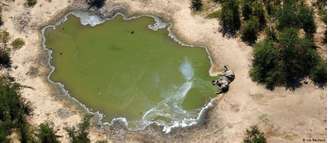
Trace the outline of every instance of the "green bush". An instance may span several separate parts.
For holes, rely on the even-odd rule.
[[[258,20],[256,17],[252,17],[252,18],[246,21],[242,28],[241,35],[241,39],[246,42],[250,44],[256,43],[255,42],[257,39],[257,32],[259,27]]]
[[[311,71],[310,78],[317,84],[321,86],[325,85],[327,81],[327,68],[326,64],[327,65],[326,61],[320,60],[316,65]]]
[[[263,132],[260,131],[257,126],[252,126],[251,128],[246,130],[246,137],[244,139],[243,143],[265,143],[267,142]]]
[[[0,134],[0,142],[4,142],[8,141],[7,136],[11,134],[12,129],[17,129],[17,131],[19,131],[20,138],[22,143],[27,142],[32,140],[30,133],[30,129],[28,124],[26,122],[26,116],[30,114],[31,110],[31,109],[27,103],[22,99],[19,91],[21,86],[15,83],[14,83],[12,78],[8,78],[2,77],[0,79]]]
[[[280,85],[293,88],[299,85],[299,81],[305,77],[310,75],[311,69],[313,69],[320,58],[315,49],[314,42],[306,38],[299,38],[297,30],[290,28],[282,31],[279,35],[276,41],[268,39],[265,40],[256,44],[254,49],[254,53],[253,66],[250,72],[250,75],[253,80],[266,85],[267,88],[272,89],[276,86],[280,86]]]
[[[1,12],[0,14],[0,25],[1,27],[4,23],[2,19]]]
[[[223,34],[224,35],[228,34],[230,36],[234,36],[237,32],[239,29],[241,24],[239,12],[239,5],[237,1],[235,0],[224,0],[222,4],[222,7],[219,19]]]
[[[277,39],[277,35],[275,29],[272,27],[267,27],[265,30],[266,35],[266,39],[274,41],[278,40]]]
[[[245,21],[246,20],[247,20],[251,17],[252,13],[252,1],[248,0],[243,0],[242,3],[241,7],[242,11],[242,15]]]
[[[5,50],[0,48],[0,67],[9,68],[11,67],[11,59],[9,55],[9,52]]]
[[[57,137],[56,133],[53,128],[53,126],[48,123],[43,123],[39,125],[39,127],[37,135],[36,135],[40,143],[59,143],[58,138],[57,140],[58,136]]]
[[[36,6],[37,0],[26,0],[26,3],[28,7],[33,7],[35,4]]]
[[[220,10],[216,10],[218,11],[215,11],[207,15],[207,18],[218,18],[220,14]]]
[[[201,0],[192,0],[191,2],[191,6],[192,10],[197,11],[203,10],[202,9],[203,5]]]
[[[6,31],[0,31],[0,43],[7,43],[9,39],[9,33]]]
[[[11,46],[15,49],[19,49],[25,45],[25,43],[23,39],[22,38],[18,38],[14,40],[11,44]]]
[[[287,0],[283,2],[282,8],[279,9],[277,13],[278,17],[278,19],[277,17],[278,22],[277,26],[279,30],[281,30],[285,28],[298,28],[300,23],[297,14],[297,8],[295,0]]]
[[[267,88],[272,89],[279,83],[278,78],[281,77],[279,69],[279,56],[278,58],[279,50],[276,48],[274,48],[274,42],[270,40],[265,40],[256,44],[254,50],[254,56],[251,72],[250,70],[250,75],[252,79],[260,83],[261,83],[265,84]]]
[[[314,20],[313,14],[313,10],[305,6],[301,6],[298,13],[298,17],[300,21],[300,25],[306,33],[312,34],[315,33],[316,29],[316,26]]]
[[[105,4],[106,0],[86,0],[89,6],[89,8],[96,7],[98,9],[102,8]]]
[[[278,22],[277,26],[279,30],[283,30],[285,28],[302,28],[308,35],[312,35],[316,30],[316,26],[314,21],[313,10],[305,5],[302,1],[292,0],[285,0],[283,4],[281,9],[278,12]]]
[[[275,17],[277,13],[280,8],[281,0],[263,0],[264,5],[266,9],[267,14],[272,17]]]
[[[88,131],[90,124],[90,120],[91,116],[86,116],[82,119],[84,120],[78,125],[78,128],[73,127],[71,128],[66,128],[66,130],[68,133],[68,134],[70,137],[72,143],[90,143],[90,139],[88,137]]]
[[[255,1],[252,6],[253,8],[253,15],[257,17],[258,19],[259,24],[259,28],[260,30],[264,29],[265,25],[266,25],[266,21],[264,8],[263,4],[257,1]]]

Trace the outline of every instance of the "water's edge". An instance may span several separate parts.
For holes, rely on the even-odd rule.
[[[53,81],[50,78],[55,69],[51,62],[53,57],[52,56],[52,50],[47,48],[45,42],[46,42],[45,33],[48,28],[55,29],[59,25],[63,23],[67,20],[68,16],[72,15],[79,18],[82,25],[96,26],[97,25],[113,19],[118,15],[122,16],[124,20],[130,20],[138,18],[145,16],[153,18],[155,22],[154,24],[148,25],[148,28],[155,31],[159,29],[165,29],[169,32],[168,36],[176,42],[181,45],[187,47],[194,47],[194,45],[187,44],[179,40],[173,33],[171,29],[172,25],[171,23],[164,22],[161,18],[156,16],[150,15],[143,15],[128,17],[120,11],[114,11],[113,15],[107,16],[97,14],[87,11],[78,10],[74,10],[69,12],[61,18],[54,24],[47,25],[41,29],[42,41],[42,48],[47,51],[48,55],[48,67],[51,69],[47,77],[48,82],[58,87],[62,92],[66,96],[67,96],[79,105],[88,113],[96,116],[97,120],[97,124],[101,126],[110,126],[114,124],[123,124],[127,129],[128,123],[127,119],[123,117],[115,118],[110,122],[103,121],[104,115],[98,111],[94,111],[81,102],[77,98],[70,96],[69,92],[62,83]],[[141,128],[135,129],[128,129],[133,131],[140,130],[144,130],[148,126],[154,124],[158,126],[162,127],[164,133],[169,133],[172,129],[176,128],[180,128],[189,127],[203,123],[208,110],[212,108],[216,105],[215,98],[213,98],[204,106],[203,106],[198,114],[197,118],[187,119],[178,122],[176,121],[170,126],[165,125],[157,122],[147,122],[145,126]],[[206,47],[203,47],[206,51],[209,59],[212,66],[213,62],[209,52]]]

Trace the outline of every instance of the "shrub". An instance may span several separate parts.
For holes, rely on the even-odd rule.
[[[25,45],[25,43],[23,39],[22,38],[18,38],[14,40],[11,44],[11,46],[15,49],[19,49]]]
[[[282,0],[263,0],[264,5],[266,9],[267,14],[270,16],[275,17],[280,7],[281,1]]]
[[[320,58],[315,49],[314,42],[306,38],[299,38],[297,30],[290,28],[282,31],[279,35],[277,41],[267,39],[255,45],[254,53],[253,66],[250,72],[251,78],[255,81],[265,84],[267,88],[272,89],[276,86],[282,85],[287,87],[291,87],[293,88],[299,85],[299,81],[310,74],[311,70],[316,66],[316,64]]]
[[[9,39],[9,33],[6,31],[1,31],[0,34],[0,43],[7,43]]]
[[[8,68],[11,67],[11,60],[9,54],[9,52],[5,50],[0,48],[0,67]]]
[[[191,2],[191,6],[192,10],[197,11],[203,10],[202,9],[202,7],[203,5],[201,0],[192,0]]]
[[[54,132],[53,126],[48,123],[43,123],[39,125],[39,127],[37,135],[36,135],[39,140],[40,143],[59,143],[58,138],[57,140],[58,135],[57,137],[55,130]]]
[[[320,60],[319,61],[316,65],[311,71],[310,78],[317,84],[321,86],[325,85],[327,81],[327,68],[326,64],[327,65],[326,61]]]
[[[267,27],[265,30],[266,35],[266,39],[274,41],[278,40],[277,39],[277,37],[275,29],[272,27]]]
[[[0,15],[0,26],[2,26],[4,23],[2,19],[2,16]],[[1,13],[0,13],[1,14]]]
[[[252,126],[251,128],[246,130],[246,137],[244,139],[244,143],[266,143],[266,138],[264,137],[264,133],[259,130],[257,126]]]
[[[250,74],[251,78],[257,82],[265,84],[267,88],[272,89],[273,89],[275,85],[279,82],[277,78],[281,77],[278,64],[279,64],[279,59],[278,54],[279,52],[277,48],[274,48],[274,42],[270,40],[265,40],[256,44],[254,50],[254,55],[252,67]]]
[[[298,18],[300,22],[300,24],[299,24],[302,29],[303,27],[303,29],[306,33],[311,34],[315,33],[316,29],[316,26],[314,20],[313,14],[313,10],[305,6],[301,6],[298,13]]]
[[[258,20],[256,17],[252,17],[252,18],[246,21],[242,28],[241,35],[241,39],[246,42],[250,44],[256,43],[255,42],[257,39],[257,32],[259,27]]]
[[[245,21],[246,20],[247,20],[251,17],[252,13],[252,9],[251,5],[252,1],[248,0],[243,0],[242,3],[242,7],[241,5],[242,9],[242,15]]]
[[[222,3],[222,7],[219,19],[220,23],[222,29],[221,30],[223,33],[223,35],[228,34],[230,35],[228,36],[234,36],[239,29],[241,24],[240,19],[238,2],[235,0],[226,0]]]
[[[87,2],[89,6],[89,8],[96,7],[98,9],[102,8],[105,4],[106,0],[87,0]]]
[[[20,138],[22,143],[27,142],[32,140],[31,136],[30,135],[30,130],[29,126],[26,122],[26,116],[30,114],[31,110],[29,106],[21,97],[19,90],[20,90],[20,86],[16,83],[14,83],[12,78],[2,77],[0,79],[0,131],[0,140],[2,143],[5,139],[6,142],[8,139],[3,137],[6,137],[12,133],[10,132],[14,129],[18,129],[16,130],[19,131]]]
[[[211,13],[208,15],[207,14],[207,18],[218,18],[220,14],[220,10],[216,10],[218,11],[215,11]]]
[[[87,116],[83,118],[83,121],[79,124],[77,129],[74,127],[70,128],[66,128],[66,130],[68,133],[68,134],[70,137],[72,143],[90,143],[90,139],[88,137],[88,131],[90,124],[90,119],[91,117],[89,116]]]
[[[263,4],[259,2],[255,1],[254,3],[253,1],[253,15],[257,17],[258,18],[259,26],[260,30],[261,30],[265,27],[266,23],[265,13]]]
[[[26,3],[28,7],[33,7],[35,4],[36,6],[37,0],[27,0]]]
[[[282,8],[279,9],[277,13],[278,15],[277,19],[278,21],[277,27],[281,30],[285,28],[291,28],[291,27],[295,28],[299,27],[299,22],[300,24],[296,11],[297,13],[297,9],[295,5],[297,3],[292,1],[294,0],[287,0],[283,2]]]

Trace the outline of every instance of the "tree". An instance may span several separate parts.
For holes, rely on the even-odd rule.
[[[89,9],[95,7],[98,9],[102,8],[105,4],[106,0],[87,0],[88,6],[89,4]]]
[[[265,84],[267,88],[271,89],[275,88],[273,87],[278,84],[281,76],[279,70],[280,72],[279,65],[279,59],[278,55],[279,51],[277,48],[274,48],[274,42],[270,40],[265,40],[256,44],[254,48],[254,55],[252,67],[250,73],[252,80]]]
[[[90,118],[92,117],[88,116],[86,116],[82,119],[84,120],[79,124],[77,129],[74,127],[70,128],[66,128],[66,130],[68,133],[71,139],[71,142],[74,143],[90,143],[90,139],[88,137],[88,131],[90,124]]]
[[[22,99],[19,91],[20,89],[20,85],[14,82],[12,78],[8,77],[1,77],[0,80],[0,131],[0,141],[2,142],[7,140],[7,138],[3,138],[11,134],[12,129],[17,129],[17,131],[19,131],[20,138],[22,143],[32,141],[30,130],[29,126],[26,121],[26,116],[30,115],[31,109],[28,104]]]
[[[11,44],[11,46],[15,49],[19,49],[25,45],[25,43],[23,39],[22,38],[18,38],[14,40]]]
[[[279,38],[279,47],[280,49],[281,65],[284,82],[283,84],[292,87],[296,85],[294,84],[298,84],[299,80],[303,78],[308,75],[309,75],[310,71],[315,65],[316,64],[319,56],[316,52],[314,44],[311,40],[306,38],[302,39],[298,37],[298,33],[296,29],[287,29],[280,33]]]
[[[252,126],[251,128],[246,130],[246,137],[244,139],[244,143],[266,143],[266,138],[264,137],[264,133],[259,130],[257,126]]]
[[[239,29],[241,24],[240,19],[238,2],[235,0],[226,0],[222,3],[222,7],[219,19],[220,20],[221,30],[223,33],[223,35],[227,34],[230,36],[234,36]]]
[[[192,10],[197,11],[203,10],[202,9],[203,5],[201,0],[192,0],[191,2],[191,6]]]
[[[255,81],[265,84],[267,88],[272,89],[276,86],[285,86],[289,88],[294,88],[298,86],[303,78],[310,75],[311,71],[317,64],[320,58],[316,51],[315,46],[312,40],[307,38],[299,38],[297,30],[292,28],[288,28],[279,33],[277,40],[269,39],[260,42],[255,45],[254,54],[253,64],[252,68],[250,72],[251,78]]]
[[[59,137],[56,133],[53,128],[53,126],[48,123],[43,123],[39,125],[39,127],[37,135],[36,135],[40,143],[59,143],[58,139],[57,138]]]
[[[256,17],[252,17],[252,18],[246,21],[242,28],[241,35],[241,39],[246,42],[250,44],[256,43],[255,42],[257,39],[257,32],[259,27],[258,20]]]

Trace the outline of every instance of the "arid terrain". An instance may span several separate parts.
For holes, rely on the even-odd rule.
[[[256,124],[263,131],[269,143],[286,142],[299,143],[309,139],[316,139],[325,142],[326,136],[326,88],[319,88],[311,82],[293,90],[281,87],[270,90],[252,81],[249,76],[249,72],[252,59],[252,47],[246,45],[237,38],[226,38],[218,31],[219,25],[217,19],[207,19],[204,13],[193,13],[190,8],[190,0],[108,0],[101,11],[109,11],[116,7],[124,7],[129,15],[156,15],[161,17],[172,24],[172,31],[179,39],[189,44],[207,47],[213,60],[213,64],[209,72],[213,76],[222,70],[223,65],[227,65],[234,71],[236,78],[231,84],[228,92],[217,96],[215,106],[209,113],[205,123],[194,127],[174,130],[168,134],[162,134],[158,128],[150,127],[143,131],[128,131],[124,129],[111,128],[99,129],[94,126],[90,131],[90,138],[93,142],[104,140],[115,142],[201,142],[235,143],[242,142],[246,129]],[[10,40],[17,38],[23,38],[27,44],[22,48],[11,52],[14,68],[7,72],[16,79],[18,83],[31,88],[25,88],[21,91],[24,98],[32,104],[33,113],[28,120],[31,124],[36,126],[45,121],[53,122],[62,142],[68,142],[68,138],[64,128],[75,125],[80,121],[83,114],[83,109],[73,101],[69,101],[54,85],[49,83],[47,79],[50,70],[48,66],[48,55],[42,45],[42,39],[41,30],[44,26],[57,20],[69,11],[75,9],[86,8],[83,0],[41,0],[32,8],[24,7],[24,0],[1,0],[4,25],[0,28],[6,30],[10,33]],[[318,23],[317,33],[322,33],[326,27],[323,23]],[[326,53],[326,45],[320,45],[320,53]],[[208,12],[214,4],[208,4]]]

